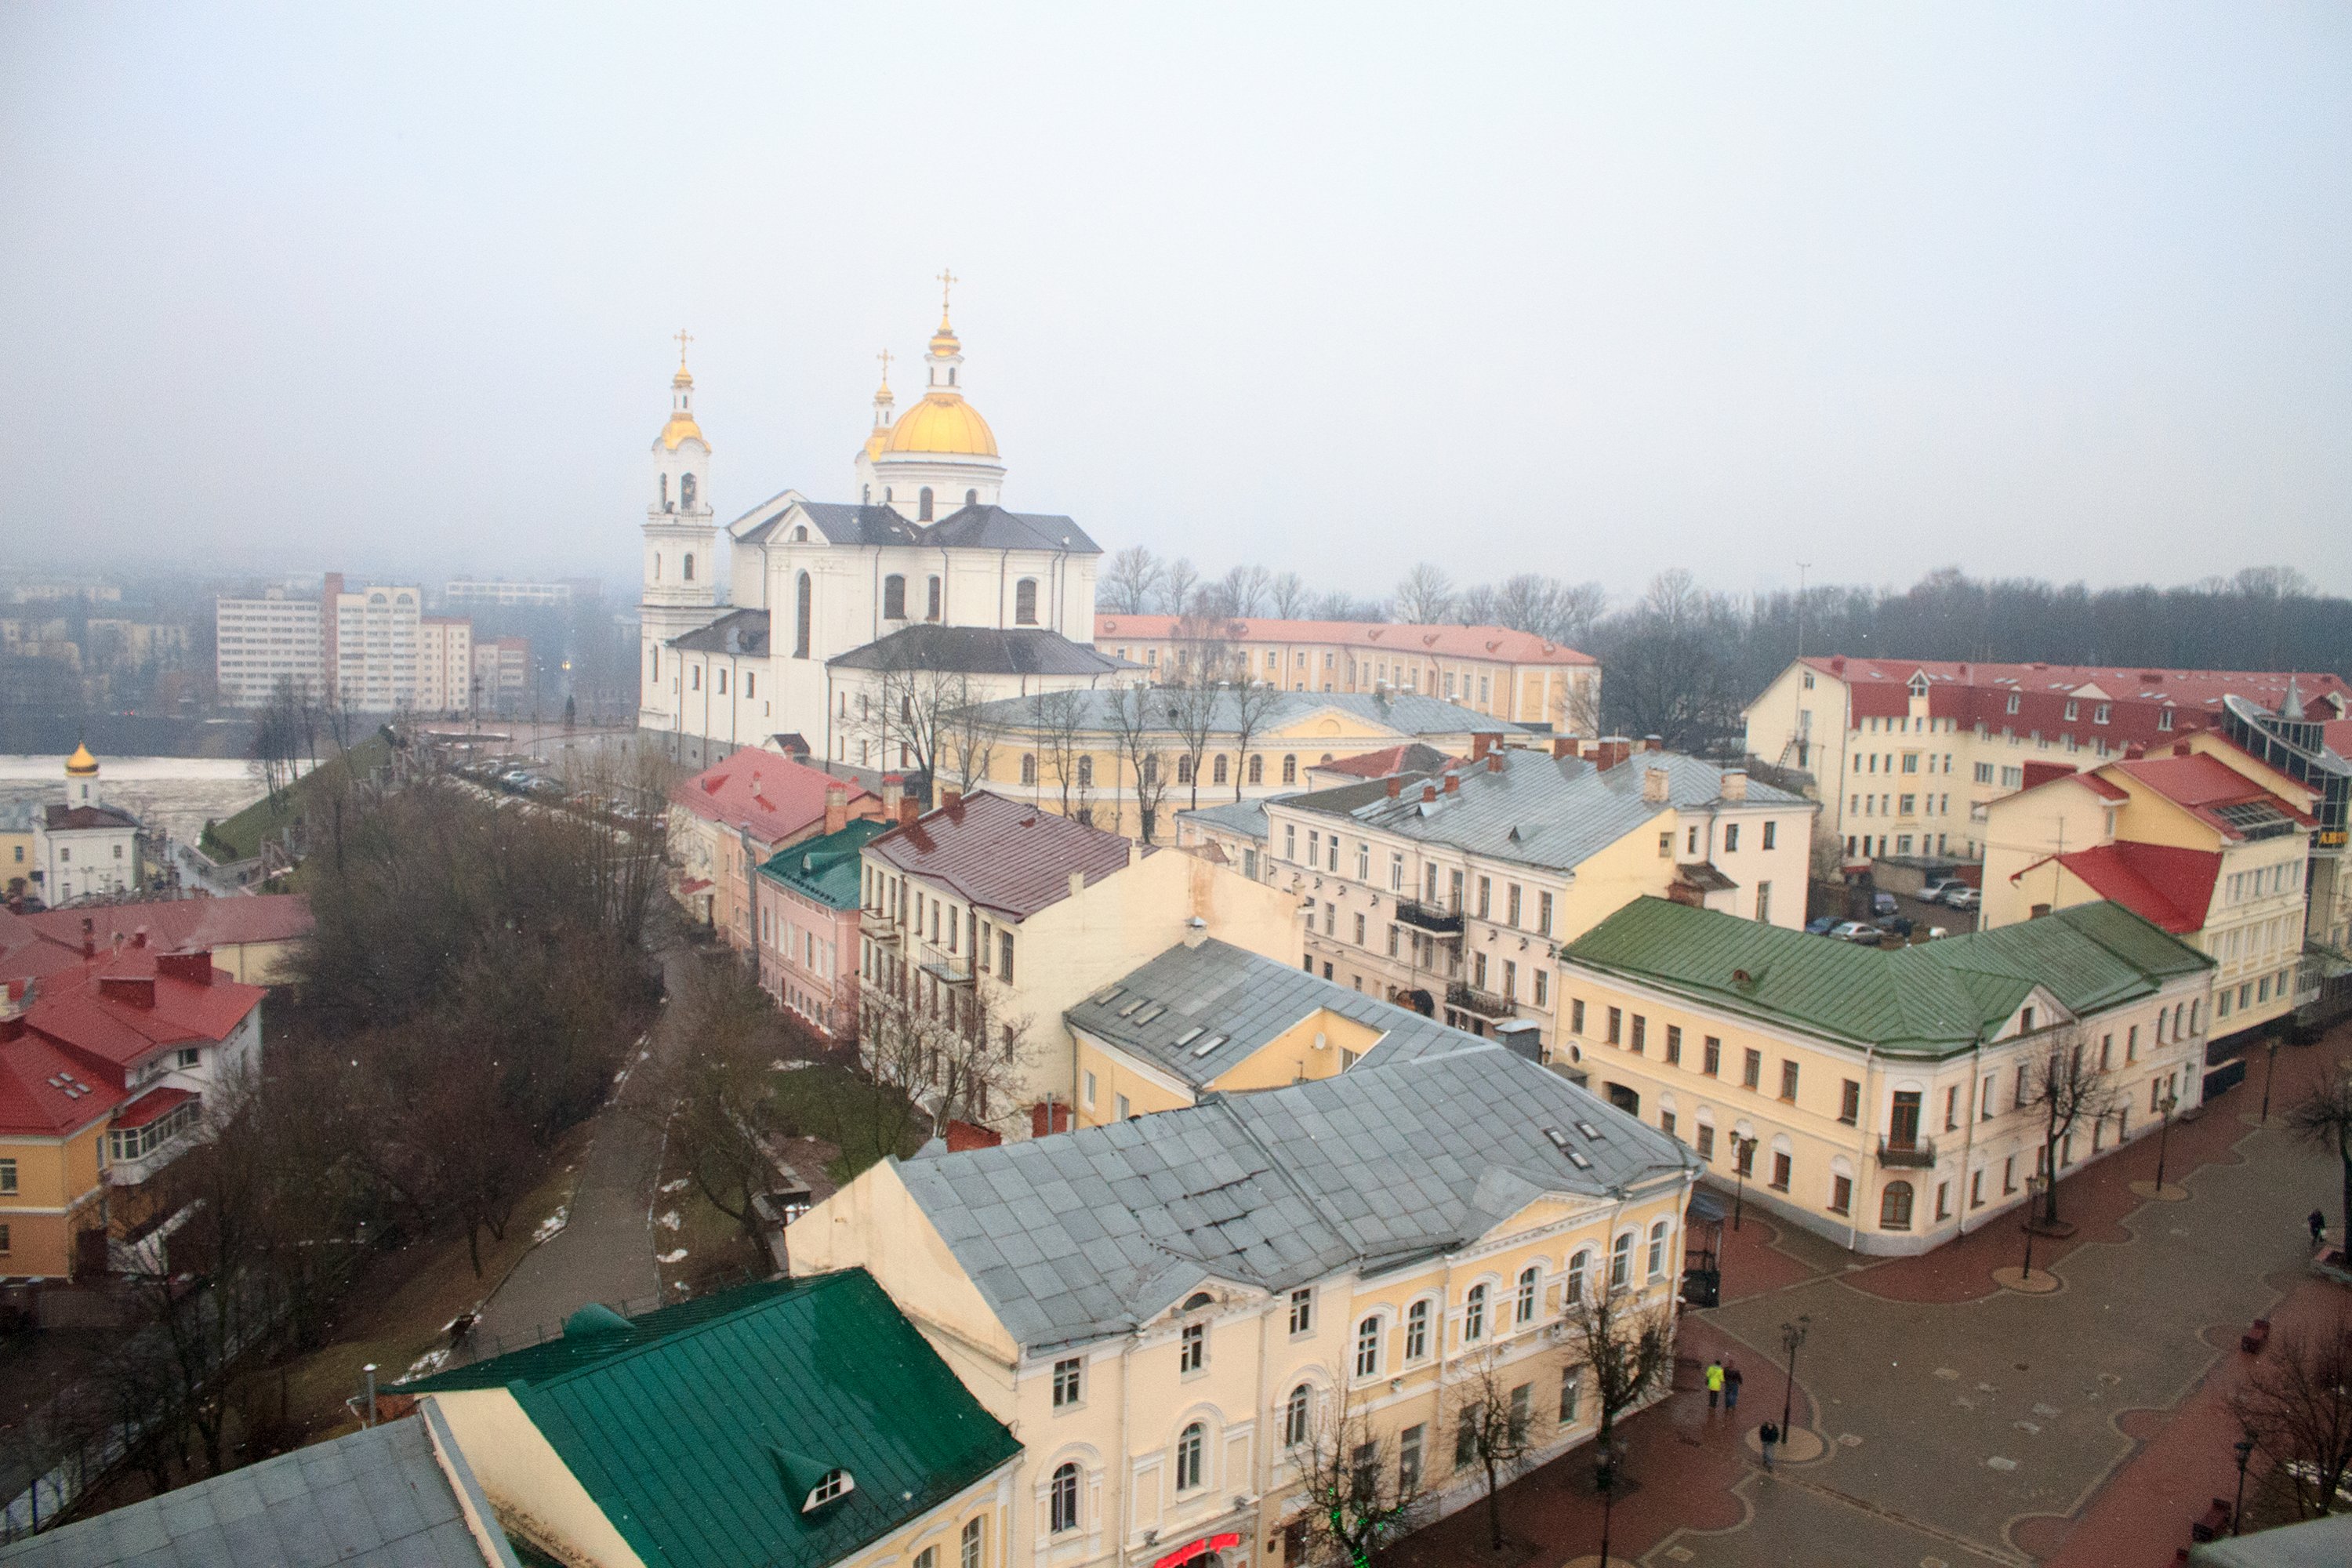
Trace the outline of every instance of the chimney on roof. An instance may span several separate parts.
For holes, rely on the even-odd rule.
[[[1503,769],[1503,753],[1498,748],[1488,752],[1485,757],[1486,770],[1490,773],[1500,773]]]
[[[1391,774],[1385,780],[1387,798],[1391,799],[1399,798],[1402,791],[1402,775]]]
[[[1663,751],[1663,738],[1654,732],[1644,736],[1643,750],[1649,752],[1658,752]]]
[[[844,831],[847,823],[846,786],[838,783],[827,784],[824,794],[824,832],[828,835]]]
[[[28,979],[0,983],[0,1043],[10,1042],[22,1037],[26,1031],[25,1013],[29,1009],[31,998],[31,983]]]
[[[886,820],[896,821],[901,818],[900,805],[903,795],[903,778],[898,773],[887,773],[882,780],[881,800],[882,804],[881,816]]]
[[[135,949],[144,949],[148,944],[149,934],[147,927],[141,925],[134,930],[131,945]]]
[[[1182,941],[1187,949],[1198,949],[1208,937],[1207,922],[1197,915],[1187,920]]]
[[[159,975],[176,978],[194,984],[208,986],[215,984],[216,975],[211,950],[201,948],[157,955],[156,967]]]
[[[96,949],[94,918],[85,916],[81,921],[82,952],[85,960],[94,959]]]
[[[1431,804],[1436,800],[1438,791],[1435,784],[1424,781],[1422,787],[1421,800],[1424,804]]]
[[[1603,737],[1589,755],[1599,770],[1607,771],[1625,762],[1632,753],[1633,744],[1629,739],[1620,736]]]
[[[1476,762],[1486,757],[1496,748],[1500,738],[1497,734],[1477,733],[1471,736],[1470,760]]]
[[[1731,801],[1744,801],[1748,796],[1748,775],[1744,768],[1726,768],[1721,774],[1720,795],[1724,799]]]
[[[1846,661],[1843,656],[1831,658],[1830,666],[1832,672],[1842,674],[1845,670]]]
[[[1550,742],[1550,753],[1555,759],[1580,757],[1581,750],[1578,738],[1572,734],[1555,736]]]
[[[950,786],[942,786],[940,792],[940,807],[953,816],[957,813],[962,799],[962,794],[960,789]]]
[[[1458,794],[1459,775],[1450,767],[1443,775],[1443,792],[1449,795]]]
[[[1662,805],[1668,801],[1670,791],[1670,776],[1664,768],[1651,765],[1644,770],[1643,790],[1643,801],[1648,804]]]
[[[901,824],[911,826],[917,821],[920,814],[920,806],[918,799],[910,795],[902,795],[898,803],[898,819]]]

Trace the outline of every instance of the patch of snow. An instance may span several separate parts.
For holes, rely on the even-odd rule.
[[[415,1360],[407,1370],[404,1377],[414,1378],[437,1372],[445,1363],[449,1353],[447,1346],[428,1352]]]
[[[689,1178],[680,1177],[661,1184],[657,1190],[664,1194],[671,1194],[684,1190],[689,1184]]]
[[[532,1235],[531,1241],[533,1246],[542,1244],[561,1232],[568,1223],[569,1212],[568,1205],[561,1206],[537,1226]]]
[[[815,1064],[804,1059],[788,1059],[777,1058],[772,1063],[773,1069],[780,1071],[793,1071],[805,1069]]]
[[[686,1259],[688,1256],[688,1250],[682,1247],[667,1253],[656,1255],[656,1262],[666,1265],[673,1265]]]
[[[675,1231],[681,1227],[682,1218],[679,1211],[674,1209],[657,1216],[655,1222],[657,1226]]]

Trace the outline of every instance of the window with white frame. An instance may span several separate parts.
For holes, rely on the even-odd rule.
[[[1462,1340],[1465,1344],[1477,1342],[1486,1335],[1488,1287],[1482,1283],[1471,1288],[1466,1296],[1464,1309]]]
[[[1049,1532],[1061,1533],[1077,1529],[1079,1521],[1079,1470],[1076,1463],[1064,1463],[1054,1471],[1049,1489]]]
[[[1205,1428],[1198,1422],[1187,1426],[1180,1437],[1175,1455],[1175,1489],[1181,1492],[1196,1489],[1202,1485],[1203,1451],[1205,1444]]]
[[[1409,1364],[1427,1359],[1429,1352],[1428,1333],[1431,1308],[1428,1300],[1423,1300],[1412,1303],[1406,1313],[1404,1359]]]
[[[1635,1237],[1633,1232],[1628,1231],[1619,1235],[1612,1244],[1609,1274],[1609,1289],[1612,1291],[1629,1289],[1631,1284],[1632,1254]]]
[[[1381,1321],[1376,1315],[1366,1317],[1360,1321],[1356,1333],[1355,1354],[1355,1375],[1360,1378],[1369,1378],[1377,1375],[1380,1370]]]

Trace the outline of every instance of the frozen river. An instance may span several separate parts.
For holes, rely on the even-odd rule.
[[[206,820],[226,818],[260,797],[264,791],[252,763],[241,759],[173,757],[100,757],[100,796],[181,842],[194,843]],[[0,754],[0,803],[31,802],[45,805],[65,801],[65,755]]]

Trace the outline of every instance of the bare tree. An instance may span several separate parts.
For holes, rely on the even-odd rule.
[[[2352,1473],[2352,1319],[2340,1310],[2334,1322],[2314,1329],[2290,1331],[2253,1363],[2231,1402],[2231,1412],[2266,1458],[2301,1518],[2311,1519],[2336,1511],[2343,1501],[2347,1473]]]
[[[1253,742],[1284,703],[1284,693],[1277,683],[1251,679],[1245,675],[1229,694],[1228,717],[1236,753],[1234,776],[1234,800],[1242,800]]]
[[[1433,1499],[1422,1485],[1427,1457],[1418,1446],[1408,1452],[1377,1432],[1343,1382],[1336,1390],[1319,1396],[1306,1384],[1294,1392],[1282,1415],[1288,1456],[1297,1467],[1303,1510],[1297,1521],[1309,1540],[1310,1559],[1369,1568],[1379,1548],[1414,1529],[1432,1510]],[[1416,1445],[1427,1440],[1423,1432],[1416,1435]]]
[[[911,648],[892,649],[873,670],[870,688],[860,694],[847,727],[858,739],[874,741],[881,767],[908,770],[936,781],[958,781],[967,789],[984,773],[994,744],[1003,732],[993,715],[979,711],[988,698],[966,672],[926,665]]]
[[[2056,1194],[2062,1143],[2080,1124],[2095,1124],[2115,1114],[2119,1103],[2107,1074],[2100,1069],[2086,1049],[2087,1042],[2078,1029],[2071,1026],[2053,1031],[2029,1060],[2025,1102],[2035,1107],[2042,1121],[2042,1173],[2050,1178],[2043,1191],[2042,1223],[2053,1226],[2058,1220]]]
[[[1168,743],[1169,730],[1165,709],[1166,693],[1158,689],[1141,686],[1122,688],[1113,693],[1105,713],[1113,734],[1123,770],[1131,785],[1139,815],[1139,837],[1146,845],[1154,842],[1158,813],[1171,782],[1173,753]]]
[[[964,953],[968,981],[956,984],[894,957],[884,957],[882,977],[861,990],[861,1065],[877,1083],[891,1087],[929,1115],[930,1136],[944,1136],[949,1120],[960,1118],[980,1125],[1013,1109],[1025,1089],[1033,1055],[1028,1020],[998,1016],[978,980],[984,955]]]
[[[1192,608],[1201,580],[1199,571],[1188,559],[1180,557],[1165,565],[1160,574],[1159,601],[1163,612],[1181,615]]]
[[[1267,585],[1266,599],[1272,614],[1278,618],[1292,619],[1302,617],[1310,606],[1310,594],[1300,574],[1294,571],[1285,571],[1273,576]]]
[[[1498,1490],[1528,1464],[1549,1430],[1549,1413],[1536,1394],[1534,1377],[1538,1366],[1549,1367],[1549,1358],[1525,1357],[1506,1363],[1496,1347],[1491,1345],[1462,1363],[1449,1394],[1454,1439],[1454,1462],[1457,1472],[1475,1468],[1482,1481],[1486,1506],[1490,1549],[1499,1552],[1505,1547]]]
[[[1196,679],[1165,689],[1161,706],[1174,740],[1178,785],[1189,789],[1188,806],[1197,808],[1207,751],[1221,735],[1227,694],[1223,689],[1207,681]]]
[[[774,1168],[770,1143],[783,1132],[774,1089],[774,1060],[783,1054],[780,1018],[766,996],[736,962],[719,957],[697,963],[678,997],[678,1040],[657,1065],[648,1095],[633,1102],[640,1115],[659,1124],[705,1199],[736,1223],[746,1237],[757,1235],[758,1221],[752,1201],[770,1185]]]
[[[992,769],[993,750],[1008,737],[1007,717],[999,703],[985,700],[969,678],[956,677],[964,700],[947,703],[938,719],[942,754],[940,764],[944,775],[962,793],[969,794],[984,784]]]
[[[1674,1319],[1672,1302],[1643,1303],[1630,1289],[1616,1288],[1572,1297],[1563,1315],[1572,1364],[1580,1366],[1589,1379],[1599,1412],[1595,1451],[1606,1465],[1618,1417],[1641,1404],[1653,1391],[1663,1388],[1673,1369]]]
[[[1036,695],[1032,700],[1031,723],[1059,792],[1061,815],[1075,820],[1090,821],[1093,786],[1093,732],[1087,725],[1094,695],[1073,689]]]
[[[1414,566],[1398,584],[1393,596],[1394,612],[1399,622],[1420,624],[1435,623],[1445,619],[1454,596],[1452,579],[1435,563],[1423,562]]]
[[[2352,1078],[2337,1071],[2314,1089],[2287,1112],[2286,1124],[2298,1139],[2332,1153],[2338,1159],[2346,1251],[2352,1254]]]
[[[1152,606],[1166,569],[1150,549],[1138,545],[1122,549],[1112,555],[1100,579],[1099,589],[1106,611],[1130,614],[1146,612]]]
[[[1262,565],[1252,563],[1232,567],[1220,582],[1222,607],[1228,616],[1251,616],[1262,614],[1269,598],[1273,581],[1271,574]]]
[[[1467,626],[1485,626],[1497,624],[1497,592],[1493,586],[1482,584],[1470,586],[1458,592],[1448,607],[1445,618]]]

